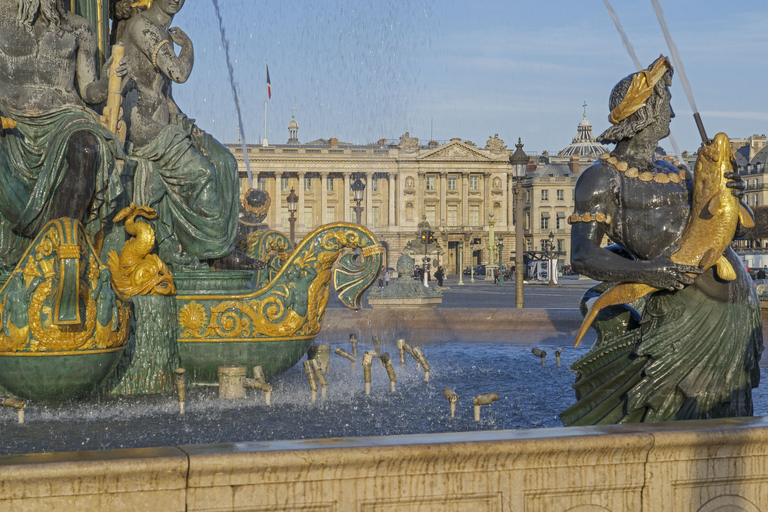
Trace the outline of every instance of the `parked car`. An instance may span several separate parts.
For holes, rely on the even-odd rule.
[[[486,273],[486,269],[485,265],[478,265],[474,267],[473,271],[475,275],[485,275]]]

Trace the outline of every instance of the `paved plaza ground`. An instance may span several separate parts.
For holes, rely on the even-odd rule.
[[[476,278],[474,283],[470,283],[470,276],[465,276],[463,287],[458,284],[458,276],[453,275],[444,280],[442,308],[515,308],[515,283],[506,283],[502,285],[494,285],[492,281],[485,281],[483,276]],[[524,307],[538,309],[578,309],[579,300],[586,290],[597,283],[597,281],[576,276],[562,276],[557,286],[548,286],[542,282],[533,281],[524,286]],[[332,291],[328,306],[329,308],[344,307]],[[429,286],[437,286],[434,279]]]

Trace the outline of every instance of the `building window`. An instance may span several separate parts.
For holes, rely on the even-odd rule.
[[[330,176],[328,176],[327,179],[327,191],[330,192],[334,192],[334,178]]]
[[[436,226],[436,206],[434,205],[426,205],[425,210],[426,215],[426,219],[430,224],[432,227]]]
[[[548,190],[546,189],[542,189],[541,192],[541,200],[543,201],[547,201],[548,199]]]
[[[458,205],[447,205],[447,226],[459,226],[458,219]]]
[[[449,175],[447,179],[447,187],[449,191],[453,191],[457,190],[457,176],[453,175]]]
[[[480,226],[480,214],[479,205],[469,205],[469,224],[472,226]]]
[[[560,189],[559,188],[556,192],[558,202],[559,201],[563,201],[564,199],[564,190]]]
[[[373,206],[372,209],[372,221],[373,227],[378,227],[380,226],[380,222],[379,206]]]
[[[470,175],[469,180],[469,186],[470,190],[479,190],[479,177],[476,175]]]
[[[266,177],[262,176],[261,175],[258,179],[257,184],[257,188],[260,190],[266,190]]]
[[[426,190],[431,191],[435,190],[435,176],[433,175],[429,175],[427,176],[426,177]]]
[[[307,176],[305,176],[304,181],[304,190],[307,191],[311,191],[312,189],[312,182],[311,177]]]
[[[374,192],[378,192],[379,189],[378,184],[378,177],[374,176],[372,179],[372,191]]]
[[[312,206],[305,206],[304,211],[304,225],[308,227],[310,227],[314,226],[313,213],[312,209],[313,210]]]
[[[330,222],[334,222],[336,221],[335,216],[335,206],[328,206],[327,209],[327,221]]]
[[[530,230],[531,222],[531,217],[530,212],[526,212],[525,215],[525,222],[524,229],[526,230]]]
[[[286,176],[282,176],[281,179],[281,190],[284,191],[288,191],[289,189],[289,178]]]
[[[549,217],[542,214],[541,219],[541,228],[542,230],[546,230],[549,229]]]
[[[564,240],[560,239],[556,240],[557,251],[560,253],[563,253],[564,251]]]
[[[556,229],[561,229],[565,226],[563,226],[565,219],[558,214],[557,218],[556,219]]]

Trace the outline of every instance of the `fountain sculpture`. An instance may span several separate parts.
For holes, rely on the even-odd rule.
[[[183,0],[113,1],[116,43],[99,79],[93,56],[111,53],[104,37],[106,11],[95,28],[67,7],[87,14],[103,8],[103,2],[84,0],[64,4],[61,0],[17,0],[0,4],[0,80],[0,189],[0,306],[3,327],[0,333],[0,386],[15,396],[38,401],[62,401],[89,392],[99,385],[100,394],[136,394],[174,391],[174,370],[182,364],[191,382],[215,382],[219,365],[261,366],[267,378],[286,370],[303,356],[320,330],[332,280],[344,304],[359,308],[361,294],[374,281],[381,265],[381,249],[371,232],[353,224],[337,223],[319,227],[294,248],[281,233],[243,227],[263,221],[270,199],[252,190],[241,195],[245,215],[239,219],[240,184],[236,160],[224,147],[183,114],[171,96],[172,82],[183,83],[192,71],[193,45],[182,29],[169,27]],[[107,102],[102,115],[85,106]]]

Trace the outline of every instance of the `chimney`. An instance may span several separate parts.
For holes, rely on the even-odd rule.
[[[454,141],[461,141],[461,138],[457,137],[453,137],[449,140]]]
[[[428,143],[429,147],[438,147],[439,145],[438,141],[434,140],[430,140]]]
[[[528,162],[526,166],[526,173],[531,173],[536,171],[536,165],[533,160],[533,158],[529,158]]]
[[[333,137],[329,140],[331,148],[337,148],[338,146],[338,139],[334,137]]]
[[[379,139],[378,144],[383,147],[387,145],[387,139],[385,138],[381,138],[383,139]]]
[[[569,168],[571,172],[575,175],[578,175],[580,171],[580,160],[579,155],[580,154],[576,153],[570,156]]]

